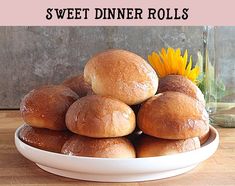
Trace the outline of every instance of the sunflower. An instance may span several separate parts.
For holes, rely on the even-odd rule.
[[[152,52],[152,54],[148,56],[148,59],[150,63],[157,73],[160,78],[162,78],[168,75],[181,75],[189,79],[196,84],[198,81],[197,79],[200,73],[200,69],[198,65],[196,65],[193,69],[192,66],[192,57],[191,55],[188,63],[188,54],[187,49],[182,57],[181,52],[179,48],[175,50],[173,48],[169,48],[168,47],[167,52],[163,47],[161,51],[158,55],[156,52]]]

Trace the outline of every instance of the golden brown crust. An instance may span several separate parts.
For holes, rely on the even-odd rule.
[[[160,93],[168,91],[174,91],[183,93],[196,99],[202,103],[204,106],[205,104],[205,100],[203,95],[201,91],[193,82],[181,75],[168,75],[163,78],[159,79],[159,84],[158,91],[156,92]]]
[[[78,95],[69,88],[61,85],[49,85],[47,86],[43,86],[37,89],[30,91],[23,99],[20,106],[20,110],[24,121],[28,124],[34,127],[45,128],[56,130],[65,130],[66,128],[65,119],[65,115],[69,107],[72,103],[78,99]]]
[[[83,74],[82,75],[74,76],[67,79],[61,84],[65,86],[66,86],[73,90],[74,92],[78,94],[79,97],[83,97],[85,96],[94,94],[94,92],[92,90],[91,85],[86,82],[85,82]]]
[[[198,137],[186,139],[184,140],[174,140],[155,138],[150,136],[144,135],[139,138],[136,148],[136,153],[138,158],[148,157],[161,156],[165,155],[174,154],[185,152],[193,150],[200,148],[200,142],[198,138]]]
[[[78,135],[74,135],[65,143],[61,151],[64,154],[78,156],[94,157],[103,158],[135,158],[135,150],[133,146],[127,139],[123,137],[115,138],[98,138],[100,139],[86,137]]]
[[[73,104],[71,106],[68,111],[66,115],[66,124],[68,129],[73,132],[85,136],[98,138],[113,137],[118,137],[127,135],[131,133],[135,128],[135,115],[133,111],[129,106],[122,102],[118,100],[113,98],[96,95],[87,96],[82,98],[78,100]]]
[[[91,58],[86,65],[84,71],[84,77],[86,81],[92,85],[92,88],[95,93],[100,95],[109,96],[120,100],[129,105],[132,105],[140,103],[152,96],[156,93],[158,85],[158,79],[156,73],[153,69],[144,59],[137,55],[131,52],[117,49],[113,49],[98,54]]]
[[[184,139],[196,137],[200,136],[206,132],[209,128],[209,121],[208,114],[205,109],[203,105],[197,100],[186,95],[178,92],[163,92],[151,98],[142,105],[140,109],[138,114],[137,123],[139,127],[144,133],[148,135],[165,139]]]
[[[28,125],[24,125],[22,129],[20,130],[19,134],[19,138],[24,142],[29,145],[43,150],[60,153],[63,145],[69,138],[72,134],[68,131],[56,131],[48,129],[36,128],[32,127]]]
[[[204,135],[199,136],[200,143],[201,145],[205,143],[208,139],[210,136],[210,129],[203,134]]]

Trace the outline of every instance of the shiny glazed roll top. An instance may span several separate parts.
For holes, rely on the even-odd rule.
[[[185,139],[189,138],[198,137],[206,133],[209,129],[209,117],[204,107],[205,106],[195,99],[182,93],[176,92],[164,92],[160,93],[146,101],[141,107],[138,113],[138,125],[141,130],[146,134],[156,137],[166,139]]]
[[[29,125],[34,127],[51,129],[52,130],[66,130],[65,115],[70,105],[79,98],[78,95],[69,88],[65,86],[59,85],[49,85],[47,86],[43,86],[39,88],[33,90],[28,93],[23,99],[20,106],[20,110],[24,121]]]
[[[90,95],[92,96],[87,96],[80,99],[73,103],[70,107],[66,115],[66,124],[68,129],[73,132],[85,136],[97,138],[116,137],[124,136],[129,134],[134,131],[136,125],[135,122],[135,115],[133,111],[129,106],[122,102],[114,98],[96,95]]]
[[[93,91],[97,94],[106,96],[110,96],[114,98],[118,99],[129,105],[134,105],[142,102],[146,100],[155,94],[157,90],[158,84],[158,78],[153,68],[141,57],[131,52],[123,50],[117,49],[113,49],[98,54],[91,58],[86,65],[84,71],[84,77],[87,82],[91,84]]]

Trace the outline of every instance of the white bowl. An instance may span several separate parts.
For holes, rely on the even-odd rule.
[[[218,133],[214,127],[210,126],[210,136],[206,143],[202,145],[202,147],[196,150],[172,155],[144,158],[117,159],[109,158],[96,158],[86,157],[70,156],[46,151],[35,148],[26,144],[19,139],[18,134],[23,125],[15,131],[15,143],[19,152],[28,159],[36,163],[39,167],[48,172],[58,175],[71,178],[93,181],[112,182],[129,182],[153,180],[165,178],[181,174],[186,172],[194,168],[201,162],[211,157],[218,147],[219,141],[219,137]]]

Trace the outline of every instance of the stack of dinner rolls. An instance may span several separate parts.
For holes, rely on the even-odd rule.
[[[87,63],[84,70],[84,74],[67,79],[60,85],[51,85],[43,86],[28,93],[23,99],[20,106],[22,116],[26,124],[20,131],[19,136],[21,140],[30,145],[45,150],[69,155],[106,158],[124,158],[147,157],[158,156],[188,151],[196,149],[209,138],[209,132],[208,115],[205,109],[205,103],[203,95],[196,85],[186,78],[179,75],[169,75],[159,80],[155,71],[143,58],[131,52],[118,49],[113,49],[102,52],[92,57]]]

